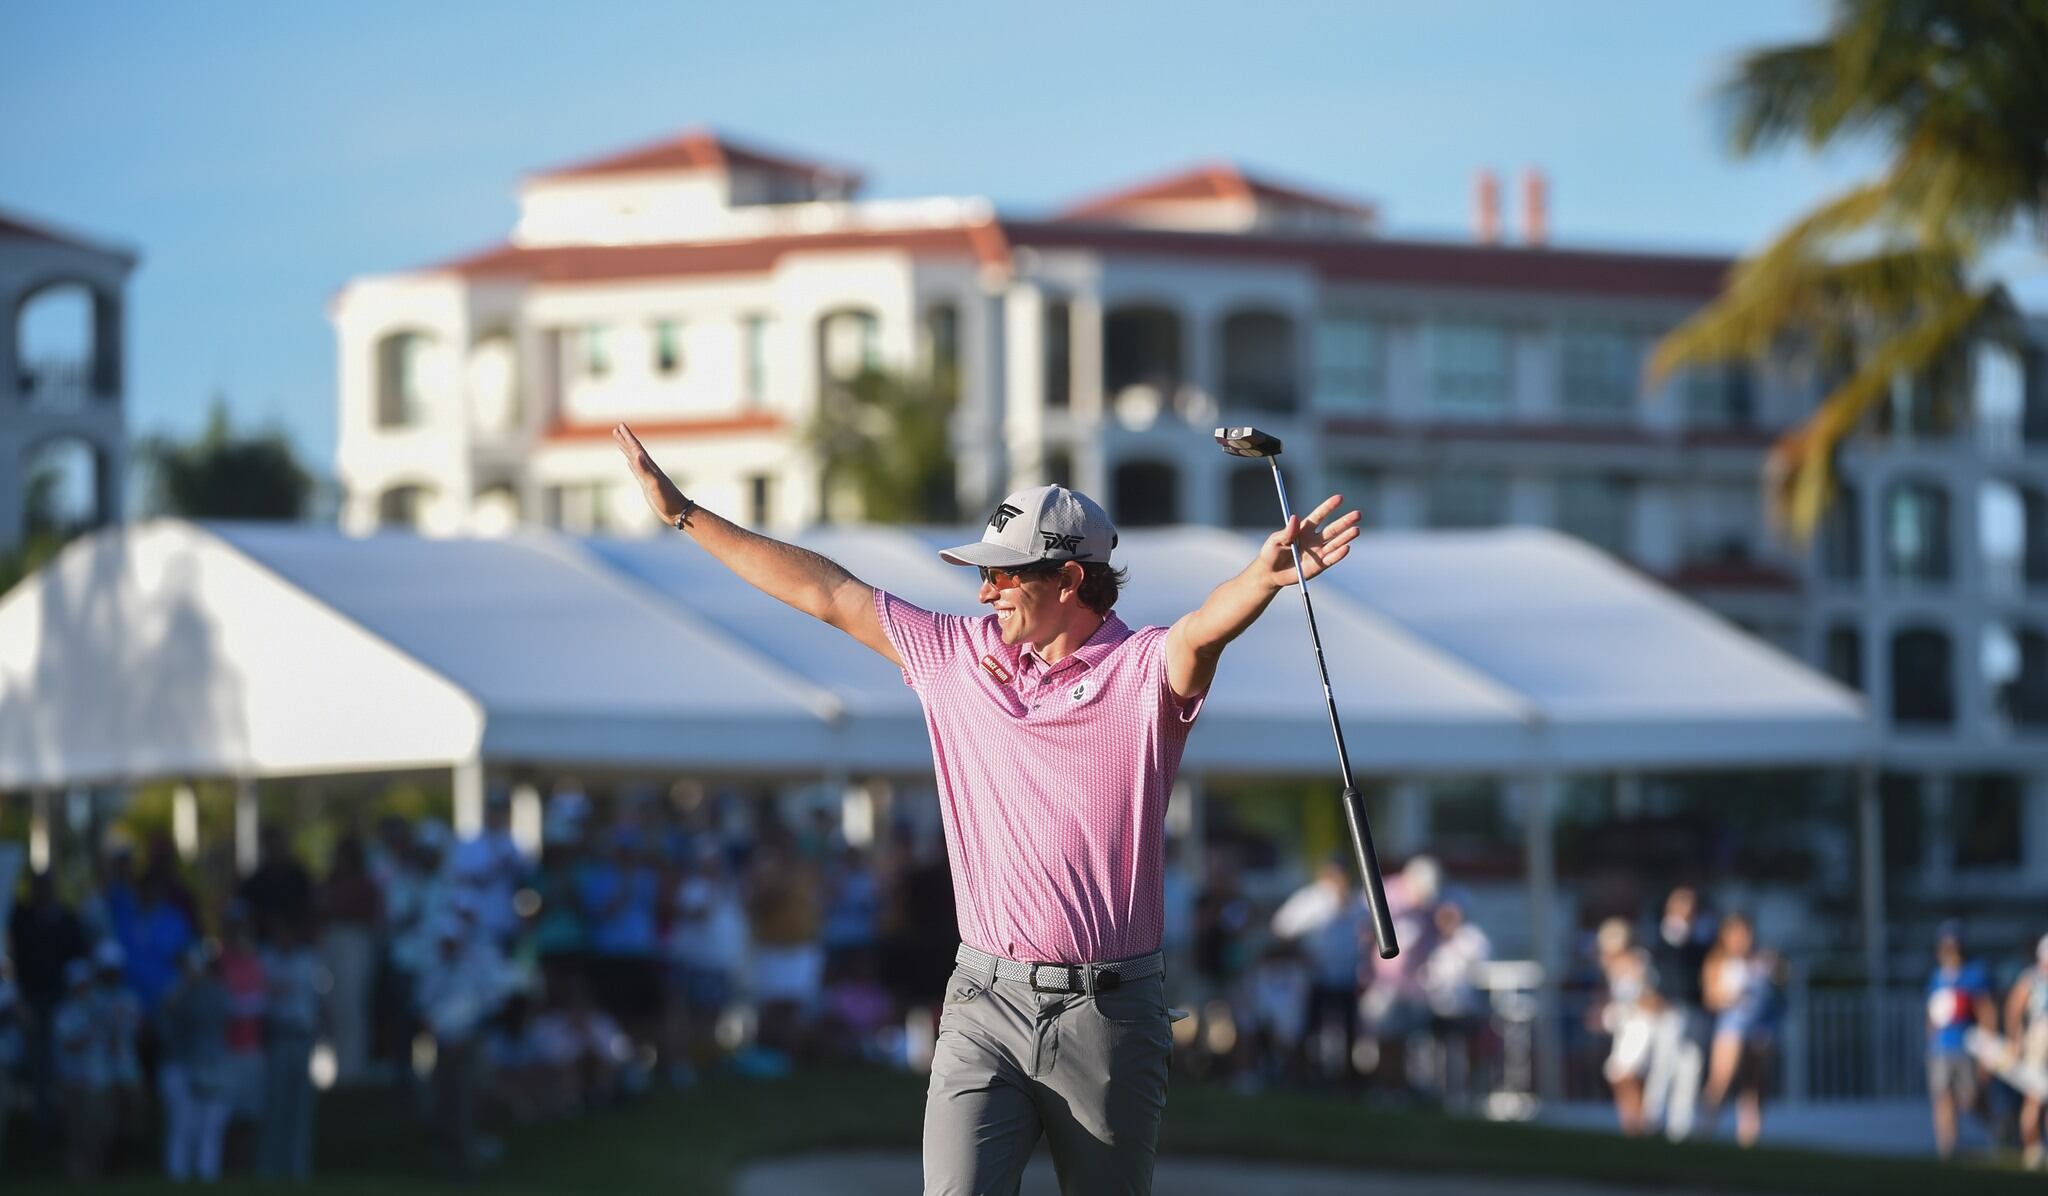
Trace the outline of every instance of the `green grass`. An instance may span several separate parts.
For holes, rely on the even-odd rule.
[[[1723,1144],[1682,1145],[1523,1125],[1453,1120],[1428,1113],[1371,1110],[1350,1099],[1312,1094],[1238,1095],[1217,1087],[1182,1083],[1171,1094],[1161,1148],[1164,1157],[1201,1155],[1399,1171],[1577,1180],[1689,1191],[1811,1193],[1817,1196],[1915,1196],[1966,1189],[1982,1196],[2045,1190],[2037,1177],[1992,1168],[1944,1166],[1929,1160],[1867,1158],[1768,1148],[1745,1152]],[[923,1078],[873,1070],[819,1069],[782,1081],[712,1080],[687,1093],[658,1095],[617,1111],[508,1132],[505,1159],[470,1187],[508,1194],[601,1190],[619,1195],[725,1193],[736,1170],[753,1161],[826,1150],[916,1150],[922,1109]],[[360,1092],[325,1100],[320,1108],[316,1192],[370,1192],[399,1196],[457,1188],[436,1178],[432,1156],[400,1100]],[[0,1174],[7,1192],[77,1192],[57,1176],[54,1145],[31,1140],[18,1123]],[[154,1178],[128,1178],[96,1186],[126,1192],[190,1192]],[[265,1185],[236,1181],[220,1191],[259,1190]]]

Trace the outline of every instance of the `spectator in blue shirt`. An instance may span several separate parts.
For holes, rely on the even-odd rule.
[[[1983,964],[1965,961],[1959,922],[1947,921],[1938,930],[1936,951],[1937,965],[1927,982],[1927,1069],[1937,1150],[1942,1158],[1951,1157],[1955,1147],[1958,1112],[1975,1106],[1981,1085],[1978,1065],[1967,1052],[1966,1033],[1973,1024],[1995,1032],[1995,1012],[1989,978]]]

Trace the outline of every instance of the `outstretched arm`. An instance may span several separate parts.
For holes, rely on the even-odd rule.
[[[1324,527],[1323,522],[1340,505],[1342,495],[1332,495],[1305,518],[1298,516],[1264,542],[1257,557],[1240,573],[1217,587],[1199,608],[1173,623],[1166,640],[1168,680],[1176,695],[1186,699],[1207,691],[1224,647],[1256,621],[1279,591],[1297,580],[1289,544],[1299,538],[1302,574],[1311,579],[1344,558],[1359,533],[1359,511],[1346,512]]]
[[[875,610],[874,590],[829,559],[811,551],[752,532],[686,500],[625,424],[619,423],[613,435],[652,511],[667,524],[688,510],[683,530],[712,556],[746,582],[771,597],[843,631],[901,668],[902,662],[882,628]]]

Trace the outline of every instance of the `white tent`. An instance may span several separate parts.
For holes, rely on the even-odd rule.
[[[500,540],[353,539],[310,528],[157,521],[84,539],[0,601],[0,792],[179,776],[262,777],[452,767],[460,825],[480,819],[485,768],[521,764],[788,777],[928,774],[930,751],[915,697],[891,666],[842,635],[754,592],[681,537],[582,540],[538,531]],[[1871,736],[1857,696],[1582,544],[1550,532],[1371,534],[1314,589],[1317,617],[1354,767],[1360,775],[1493,773],[1514,779],[1527,836],[1533,942],[1553,957],[1551,794],[1563,773],[1863,763]],[[1297,597],[1289,593],[1228,651],[1184,763],[1184,775],[1335,775],[1326,712]],[[1171,622],[1252,558],[1257,538],[1211,528],[1129,531],[1117,554],[1133,577],[1118,612],[1133,625]],[[975,529],[822,528],[802,539],[868,581],[932,609],[973,610],[974,574],[939,562],[935,548],[975,537]],[[1873,799],[1865,792],[1865,860],[1876,847]],[[1882,896],[1866,876],[1866,919],[1875,917]]]

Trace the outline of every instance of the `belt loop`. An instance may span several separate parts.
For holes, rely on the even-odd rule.
[[[1096,995],[1096,986],[1097,970],[1095,966],[1090,964],[1082,964],[1080,968],[1084,992],[1092,1000]]]

